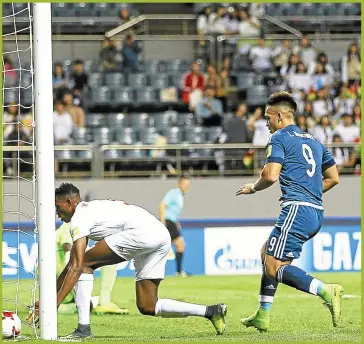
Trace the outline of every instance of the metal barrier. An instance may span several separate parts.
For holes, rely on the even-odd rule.
[[[252,175],[260,172],[265,160],[265,146],[255,146],[251,144],[182,144],[174,145],[170,144],[162,147],[151,145],[75,145],[55,146],[55,152],[89,152],[88,156],[80,154],[78,156],[58,158],[56,153],[56,160],[59,164],[76,165],[84,162],[90,167],[83,171],[75,169],[74,171],[63,170],[56,173],[56,177],[94,177],[98,178],[121,177],[164,177],[176,175],[187,171],[192,175],[204,177],[213,176],[229,176]],[[14,171],[17,171],[17,166],[22,162],[15,154],[19,152],[33,152],[32,147],[3,146],[3,152],[13,152],[15,156],[12,160]],[[327,148],[343,148],[352,149],[361,145],[352,143],[344,144],[329,144]],[[344,168],[342,172],[353,173],[355,168]],[[18,177],[4,174],[2,178],[13,179]],[[21,170],[20,177],[27,177],[27,173]],[[161,154],[151,154],[156,152]]]

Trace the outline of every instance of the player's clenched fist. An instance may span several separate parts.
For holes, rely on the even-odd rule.
[[[245,194],[252,194],[256,192],[254,188],[254,184],[245,184],[239,188],[236,192],[236,196],[242,195]]]

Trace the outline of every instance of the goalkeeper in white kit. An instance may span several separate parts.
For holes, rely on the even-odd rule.
[[[116,265],[109,265],[101,268],[100,271],[100,296],[94,296],[91,300],[93,309],[93,313],[101,315],[102,314],[121,314],[119,315],[129,314],[129,310],[125,308],[121,308],[111,301],[111,292],[114,286],[116,279]],[[70,231],[70,223],[63,223],[56,231],[56,245],[57,279],[69,261],[72,244],[72,239]],[[67,296],[60,306],[58,310],[60,314],[73,314],[77,313],[77,310],[74,298],[74,291],[73,291],[67,295]]]

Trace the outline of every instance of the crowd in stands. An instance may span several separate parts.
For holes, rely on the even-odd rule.
[[[200,45],[206,44],[204,38],[206,34],[224,34],[230,36],[226,44],[233,44],[238,47],[234,54],[227,54],[223,60],[216,64],[205,61],[195,61],[191,63],[189,71],[180,70],[181,78],[172,86],[177,90],[179,103],[186,105],[186,112],[193,113],[193,123],[180,123],[184,125],[196,125],[207,128],[218,127],[222,130],[215,138],[214,143],[251,143],[257,146],[264,146],[270,137],[264,117],[264,98],[262,104],[250,103],[247,97],[247,88],[241,87],[239,79],[245,84],[252,72],[254,81],[251,85],[263,85],[266,78],[271,78],[265,86],[272,92],[280,90],[287,90],[295,96],[298,105],[297,118],[297,125],[324,144],[360,142],[361,109],[360,105],[361,87],[361,58],[358,43],[350,43],[347,50],[343,55],[341,61],[332,61],[326,52],[313,45],[307,37],[303,37],[296,46],[286,39],[275,45],[263,38],[261,24],[258,18],[264,13],[264,4],[251,4],[249,8],[244,6],[235,7],[230,10],[224,5],[218,6],[215,12],[212,6],[206,6],[203,11],[197,18],[197,31],[201,36]],[[72,63],[72,71],[66,73],[62,62],[55,63],[53,72],[54,104],[54,135],[56,144],[72,143],[72,136],[75,129],[86,127],[89,108],[85,95],[91,90],[90,80],[91,72],[85,70],[85,62],[78,59]],[[114,73],[122,73],[130,75],[144,72],[141,56],[142,48],[130,32],[121,43],[106,37],[99,52],[96,71],[103,74]],[[7,107],[3,117],[4,123],[3,139],[5,144],[12,144],[12,140],[31,141],[31,124],[27,115],[22,114],[19,121],[18,104],[12,103]],[[349,148],[332,148],[333,154],[339,166],[356,168],[360,155],[357,150]],[[242,167],[250,167],[254,150],[243,151]],[[162,146],[169,143],[162,131],[156,131],[155,144]],[[257,39],[251,43],[236,45],[235,34]],[[13,78],[10,60],[4,60],[3,74],[7,74],[5,78]],[[120,20],[123,24],[132,18],[125,6],[120,11]],[[217,151],[216,161],[220,170],[224,171],[224,157]],[[244,61],[243,69],[235,68],[236,61]],[[234,102],[229,101],[231,94],[236,94]]]

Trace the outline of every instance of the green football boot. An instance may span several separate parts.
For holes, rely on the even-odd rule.
[[[260,331],[264,331],[264,332],[268,330],[270,323],[270,321],[269,312],[259,307],[252,315],[247,318],[242,318],[241,321],[242,324],[247,327],[254,327]]]
[[[344,293],[344,291],[343,287],[339,284],[325,284],[322,291],[321,291],[319,296],[324,300],[324,304],[330,311],[332,318],[332,322],[334,327],[337,327],[339,325],[341,318],[341,300]]]

